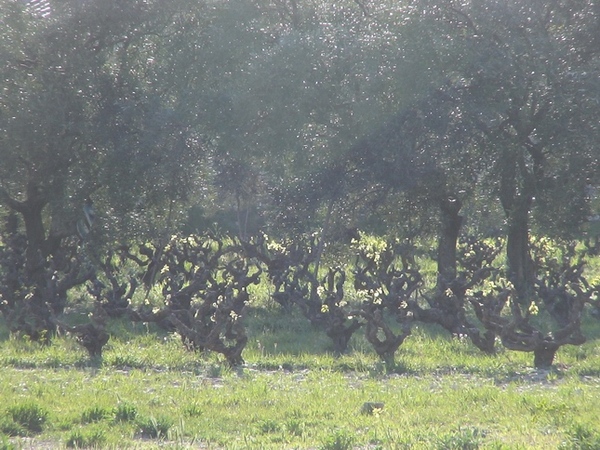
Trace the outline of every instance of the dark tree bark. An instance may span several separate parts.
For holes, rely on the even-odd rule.
[[[337,355],[341,355],[345,353],[348,347],[349,342],[352,336],[362,325],[361,323],[355,320],[351,321],[348,321],[344,314],[340,314],[344,311],[339,310],[339,314],[335,314],[336,317],[330,318],[325,326],[327,335],[333,342],[334,353]],[[347,326],[344,323],[349,322]]]
[[[428,299],[429,309],[420,308],[417,302],[410,302],[416,319],[429,323],[437,323],[454,335],[458,335],[464,333],[464,313],[462,299],[455,295],[447,296],[447,290],[457,284],[457,242],[463,217],[459,213],[462,205],[459,199],[451,195],[447,195],[440,200],[441,224],[440,233],[438,241],[438,272],[436,289],[432,299]]]
[[[517,197],[512,203],[512,207],[507,213],[508,221],[507,244],[507,255],[508,275],[515,288],[520,301],[527,299],[531,293],[535,279],[534,278],[533,262],[532,262],[529,250],[529,215],[532,195],[524,193]]]
[[[19,235],[16,225],[16,214],[22,215],[26,233],[20,237],[26,242],[20,256],[13,254],[12,259],[17,266],[12,270],[20,273],[19,277],[11,281],[13,285],[9,303],[3,309],[11,330],[25,333],[34,340],[48,340],[56,327],[50,319],[48,305],[58,314],[62,313],[67,300],[67,293],[71,288],[80,285],[93,278],[94,268],[85,267],[74,248],[60,249],[62,239],[68,235],[68,230],[59,230],[56,226],[47,233],[43,212],[49,202],[47,193],[39,182],[29,181],[26,186],[24,200],[16,200],[4,189],[0,188],[0,202],[8,207],[14,215],[12,230],[15,236]]]
[[[528,114],[523,115],[520,109],[527,109],[527,105],[516,106],[508,111],[504,131],[506,136],[513,141],[514,147],[508,146],[506,151],[501,155],[500,170],[500,200],[508,222],[507,239],[507,257],[508,275],[515,288],[519,301],[525,303],[530,296],[534,288],[535,276],[533,263],[530,254],[529,231],[529,218],[533,201],[538,186],[543,183],[545,158],[543,150],[543,143],[537,142],[531,138],[531,134],[548,112],[550,105],[547,103],[540,105],[533,101],[534,106],[529,107]],[[506,130],[510,128],[516,135],[516,143]]]
[[[461,200],[451,195],[447,195],[440,201],[441,221],[441,227],[438,245],[438,259],[437,263],[438,271],[438,289],[445,290],[450,282],[456,278],[457,272],[457,255],[456,250],[458,238],[463,218],[459,213],[462,206]]]
[[[441,224],[440,234],[438,242],[438,274],[436,290],[432,298],[428,298],[429,308],[423,308],[415,301],[409,301],[410,308],[416,320],[440,325],[454,336],[468,336],[476,347],[486,353],[491,354],[495,352],[495,336],[494,332],[487,330],[483,333],[467,319],[465,308],[465,294],[467,290],[476,285],[489,276],[492,270],[490,265],[493,258],[493,249],[481,255],[482,259],[475,266],[467,268],[463,267],[463,272],[459,275],[457,271],[457,245],[463,217],[459,214],[462,206],[460,200],[454,196],[448,195],[440,200]],[[484,258],[485,254],[490,260]]]
[[[477,299],[472,299],[477,316],[487,330],[499,335],[503,345],[508,349],[517,351],[530,352],[534,353],[534,367],[545,369],[552,366],[556,352],[564,345],[582,345],[586,339],[581,330],[581,316],[584,307],[596,290],[586,289],[573,285],[574,294],[568,323],[565,327],[548,333],[544,333],[530,323],[530,313],[524,313],[518,303],[509,299],[514,293],[512,288],[505,288],[499,293],[490,295],[486,298],[482,295]],[[503,308],[510,306],[511,315],[503,313]]]
[[[43,267],[43,259],[48,254],[46,246],[46,237],[43,220],[42,212],[48,201],[41,187],[36,182],[28,182],[26,190],[27,198],[23,201],[19,201],[13,198],[5,191],[1,191],[3,201],[13,210],[21,214],[23,218],[25,226],[27,240],[26,259],[26,268],[29,275],[34,276],[40,272]]]
[[[411,333],[411,329],[412,319],[406,317],[400,322],[401,330],[398,335],[394,333],[385,321],[383,316],[384,312],[380,309],[376,309],[372,312],[364,309],[360,313],[366,320],[366,338],[371,344],[382,361],[389,367],[393,367],[395,363],[395,353],[405,340]]]
[[[71,326],[57,319],[50,306],[50,320],[60,328],[74,335],[79,344],[85,348],[88,352],[90,359],[95,360],[101,360],[102,356],[102,350],[108,341],[110,336],[106,330],[108,316],[106,312],[100,304],[96,303],[93,311],[90,317],[90,322],[82,325]]]
[[[554,360],[555,355],[557,351],[560,347],[560,345],[553,343],[548,343],[540,346],[534,350],[534,368],[545,369],[551,368]]]

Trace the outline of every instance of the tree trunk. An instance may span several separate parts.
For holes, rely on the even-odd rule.
[[[462,205],[459,199],[453,196],[447,196],[440,202],[441,220],[441,228],[438,243],[438,259],[437,263],[438,271],[438,289],[445,290],[450,282],[455,279],[457,274],[456,263],[457,258],[456,251],[457,242],[463,217],[459,213]]]
[[[462,308],[462,299],[446,296],[446,292],[457,276],[457,243],[463,217],[459,215],[462,205],[459,199],[451,195],[446,195],[439,203],[441,215],[441,227],[438,242],[437,266],[438,270],[436,290],[432,298],[428,300],[430,308],[426,309],[421,308],[417,302],[411,302],[411,308],[416,319],[428,323],[437,323],[454,335],[460,334],[464,324],[464,312]]]
[[[543,345],[539,347],[534,350],[534,367],[541,369],[547,369],[551,367],[556,353],[560,345],[553,343],[548,343],[547,345]]]
[[[529,212],[531,201],[531,196],[524,194],[515,199],[513,203],[513,208],[508,212],[507,255],[508,275],[516,290],[518,297],[521,302],[525,301],[529,296],[533,288],[534,277],[533,276],[533,266],[529,251]]]
[[[42,209],[39,205],[26,202],[26,207],[23,213],[23,217],[25,225],[28,244],[26,254],[26,266],[28,274],[36,279],[36,274],[43,268],[44,260],[47,255],[45,249],[45,233],[42,218]]]
[[[40,273],[43,266],[44,260],[48,253],[46,241],[46,235],[43,221],[42,212],[48,201],[41,188],[37,183],[30,181],[27,185],[26,191],[27,197],[25,201],[18,201],[10,197],[6,191],[0,192],[4,200],[11,209],[19,213],[23,216],[26,232],[27,241],[26,258],[26,268],[28,275],[35,279]]]

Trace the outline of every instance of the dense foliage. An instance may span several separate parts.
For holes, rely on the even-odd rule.
[[[267,283],[281,308],[297,308],[332,339],[335,352],[344,352],[353,333],[362,327],[376,352],[389,363],[416,321],[436,323],[455,336],[466,336],[480,349],[493,354],[497,340],[510,349],[534,352],[536,365],[548,366],[561,345],[582,343],[581,314],[597,304],[598,286],[584,274],[587,259],[598,251],[597,190],[600,183],[600,163],[597,149],[600,81],[599,8],[595,3],[572,0],[390,1],[190,1],[49,0],[45,1],[0,0],[0,54],[6,63],[0,69],[0,216],[5,223],[0,236],[0,309],[12,330],[46,342],[60,326],[75,334],[93,357],[101,356],[107,317],[122,315],[176,330],[188,348],[219,351],[233,365],[241,363],[246,337],[242,323],[253,285]],[[77,299],[94,301],[90,324],[71,326],[60,317]],[[555,320],[552,333],[536,320],[541,309]],[[430,258],[438,264],[432,275],[421,267]]]

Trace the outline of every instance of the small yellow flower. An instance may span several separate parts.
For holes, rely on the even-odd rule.
[[[529,307],[529,311],[532,315],[536,315],[539,313],[539,309],[536,303],[534,302],[533,301]]]

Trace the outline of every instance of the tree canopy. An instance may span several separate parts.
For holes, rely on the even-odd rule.
[[[136,236],[156,238],[179,227],[194,208],[217,221],[223,211],[232,211],[236,232],[246,235],[249,219],[284,233],[286,225],[298,230],[319,229],[334,220],[337,228],[368,228],[381,232],[406,233],[409,221],[414,234],[436,229],[426,224],[438,215],[439,200],[451,196],[460,198],[467,223],[484,230],[504,219],[518,251],[508,257],[518,266],[526,264],[526,232],[531,224],[544,235],[575,237],[591,213],[587,187],[598,185],[598,45],[598,6],[591,2],[533,0],[450,2],[423,0],[404,2],[257,0],[198,2],[186,1],[49,0],[42,2],[2,0],[0,51],[3,57],[0,111],[0,189],[3,210],[21,213],[28,234],[30,256],[51,254],[65,238],[74,235],[85,199],[93,199],[105,243]]]

